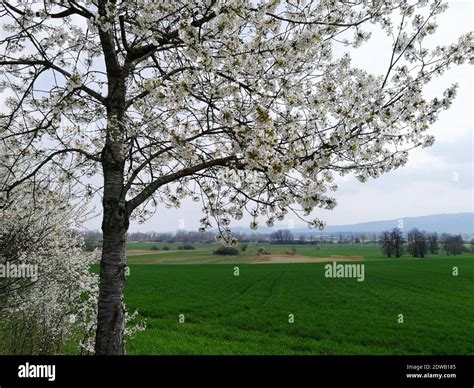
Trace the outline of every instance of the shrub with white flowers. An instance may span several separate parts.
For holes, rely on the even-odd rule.
[[[98,275],[91,271],[91,266],[100,260],[100,251],[83,252],[84,240],[78,235],[72,233],[73,228],[78,227],[77,221],[81,219],[84,210],[83,206],[70,205],[68,191],[48,185],[30,185],[17,189],[9,202],[2,202],[0,208],[0,264],[4,269],[0,277],[0,325],[2,332],[0,339],[0,351],[9,354],[56,354],[61,350],[61,346],[68,342],[73,343],[80,354],[90,354],[94,352],[95,332],[97,320]],[[125,336],[129,338],[145,328],[144,321],[139,321],[137,311],[126,317],[127,330]],[[7,272],[4,270],[21,267],[31,269],[30,273],[25,270],[20,278],[20,273]],[[6,177],[5,171],[0,168],[1,179]]]
[[[18,354],[55,354],[66,341],[79,338],[83,347],[89,350],[96,322],[96,312],[98,288],[98,276],[91,271],[91,265],[97,262],[99,258],[98,252],[82,252],[83,241],[78,235],[74,236],[71,231],[80,215],[80,208],[69,205],[64,193],[56,192],[51,189],[28,186],[15,191],[13,199],[0,210],[0,264],[11,268],[15,265],[27,266],[36,272],[34,277],[0,277],[0,323],[3,327],[3,351]]]

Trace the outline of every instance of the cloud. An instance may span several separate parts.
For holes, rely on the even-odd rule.
[[[409,181],[396,190],[388,190],[376,185],[372,185],[352,191],[350,194],[344,193],[338,197],[338,208],[330,214],[325,211],[320,211],[319,216],[327,219],[329,224],[343,224],[390,219],[394,219],[439,213],[452,213],[468,211],[472,211],[472,188],[459,188],[455,184],[439,182],[428,182]]]
[[[324,219],[330,224],[344,224],[376,220],[441,213],[473,211],[473,111],[473,84],[472,67],[468,65],[451,68],[441,79],[434,79],[424,92],[427,99],[441,94],[444,89],[455,82],[459,84],[458,94],[450,110],[441,113],[439,120],[428,131],[437,138],[433,147],[413,151],[406,166],[386,174],[378,179],[362,183],[350,176],[336,179],[340,188],[335,194],[339,205],[332,211],[316,210],[312,216]],[[430,46],[445,45],[457,40],[460,35],[472,30],[472,19],[473,1],[450,0],[449,9],[439,17],[439,25],[437,33],[431,39]],[[171,231],[176,230],[182,225],[189,230],[198,228],[198,221],[201,216],[201,205],[186,199],[180,209],[167,209],[159,207],[157,213],[142,226],[132,221],[131,230],[143,230]],[[376,74],[384,74],[390,58],[392,39],[371,26],[373,37],[359,49],[351,53],[354,65]],[[86,227],[93,229],[100,229],[101,219],[100,215],[86,223]],[[41,81],[40,86],[48,84],[51,80],[51,75],[47,74]],[[251,221],[249,216],[234,225],[247,225]],[[100,198],[96,198],[93,202],[97,209],[101,209]],[[0,95],[0,105],[5,95]],[[96,65],[103,67],[102,63]]]

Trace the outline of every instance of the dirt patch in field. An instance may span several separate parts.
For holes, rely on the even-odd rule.
[[[290,255],[283,255],[266,255],[258,256],[250,263],[255,264],[260,264],[283,263],[311,263],[341,261],[361,261],[365,258],[362,256],[340,257],[315,258],[306,256]]]

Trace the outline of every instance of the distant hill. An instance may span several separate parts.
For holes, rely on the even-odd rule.
[[[356,233],[369,232],[381,232],[398,226],[401,219],[403,222],[403,230],[407,231],[413,228],[417,228],[424,231],[431,232],[465,234],[474,234],[474,212],[468,212],[464,213],[442,214],[414,217],[406,217],[398,219],[376,221],[345,225],[329,225],[324,229],[323,233],[352,232]],[[262,227],[258,227],[257,233],[267,234],[279,229],[288,229],[287,224],[280,224],[272,228]],[[291,230],[295,234],[311,233],[315,230],[310,230],[306,227],[296,226]],[[233,232],[250,233],[255,232],[244,227],[233,227]]]
[[[408,230],[415,228],[428,232],[451,233],[457,233],[470,234],[474,233],[474,212],[469,212],[465,213],[445,214],[439,214],[415,217],[407,217],[399,219],[388,220],[368,222],[349,225],[341,225],[327,226],[324,231],[331,232],[381,232],[398,226],[400,221],[403,221],[403,229]]]

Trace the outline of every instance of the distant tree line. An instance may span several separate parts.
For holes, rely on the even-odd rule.
[[[166,243],[186,243],[190,244],[195,243],[210,243],[216,241],[216,233],[212,232],[204,232],[179,230],[174,233],[170,232],[129,232],[127,238],[129,242],[138,242],[153,243],[157,242]],[[101,231],[95,230],[89,231],[79,231],[75,230],[73,234],[82,236],[85,242],[85,249],[91,251],[101,246],[103,238]],[[250,243],[268,242],[269,238],[268,234],[252,233],[233,233],[240,243],[252,242]]]
[[[463,243],[462,237],[459,235],[455,235],[443,234],[441,237],[441,241],[443,248],[447,255],[455,255],[460,254],[464,252],[466,252],[466,250]]]
[[[270,234],[269,239],[270,237],[270,242],[275,243],[285,244],[286,243],[293,243],[295,239],[293,234],[292,234],[290,230],[278,230]]]
[[[340,244],[361,243],[376,243],[379,236],[375,233],[308,233],[296,236],[288,229],[283,230],[278,230],[272,233],[241,233],[237,232],[233,235],[242,243],[259,243],[263,242],[280,243],[305,244],[321,244],[336,243]],[[179,230],[175,232],[130,232],[127,237],[128,241],[134,242],[195,243],[200,242],[209,243],[215,241],[216,233],[209,231],[204,233],[195,231]],[[75,234],[81,234],[89,247],[99,246],[102,241],[102,235],[101,231],[95,230],[87,231],[75,231]]]
[[[286,229],[284,230],[278,230],[268,235],[263,235],[267,238],[265,240],[275,244],[321,244],[343,244],[366,243],[376,243],[379,241],[379,237],[377,233],[368,233],[364,232],[358,233],[351,232],[335,233],[326,233],[322,232],[316,233],[302,233],[298,236],[296,236],[290,230]]]
[[[464,243],[461,235],[428,233],[414,228],[404,235],[398,227],[381,233],[360,233],[356,232],[328,233],[320,232],[295,235],[288,229],[283,229],[270,233],[234,233],[240,244],[269,242],[275,244],[310,244],[314,245],[325,244],[338,244],[379,243],[383,253],[388,257],[400,257],[406,253],[414,257],[424,257],[427,253],[438,254],[440,250],[449,255],[456,255],[469,251],[474,252],[474,238],[470,242],[470,250]],[[211,231],[205,232],[179,230],[174,233],[170,232],[130,232],[127,240],[131,242],[164,243],[182,243],[187,244],[215,242],[216,233]],[[85,249],[91,251],[102,245],[102,233],[96,229],[91,231],[75,231],[74,234],[81,234],[85,242]]]
[[[381,234],[380,241],[381,251],[388,257],[399,257],[406,252],[413,257],[422,258],[428,253],[433,254],[438,254],[440,250],[440,244],[446,255],[455,255],[470,251],[474,253],[474,238],[471,242],[471,249],[465,248],[462,236],[443,233],[440,236],[436,233],[428,233],[415,228],[407,232],[406,239],[399,227],[394,229],[385,231]]]

